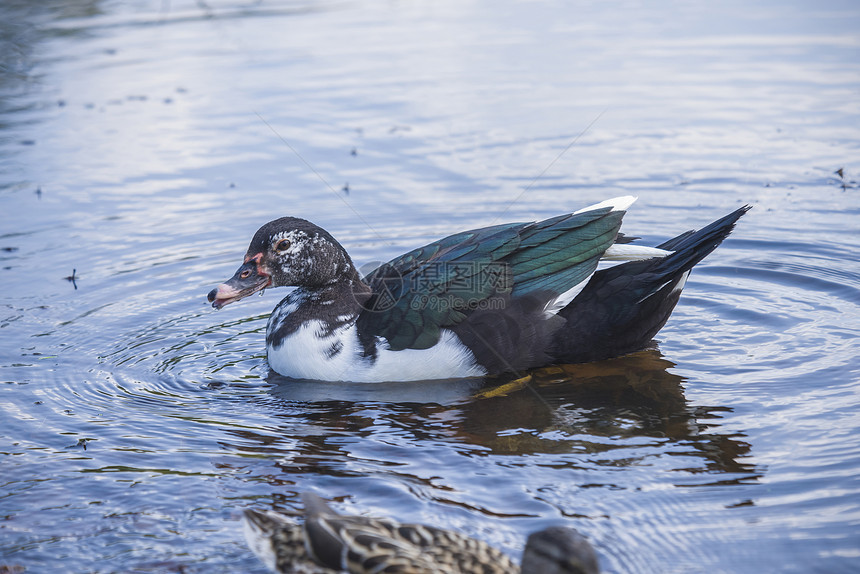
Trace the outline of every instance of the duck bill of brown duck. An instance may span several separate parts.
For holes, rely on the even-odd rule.
[[[272,284],[271,276],[260,263],[260,256],[246,260],[237,270],[231,278],[208,293],[208,300],[214,308],[219,309],[228,304],[237,301],[264,289]]]

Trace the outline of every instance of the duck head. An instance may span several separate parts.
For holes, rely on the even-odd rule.
[[[522,558],[521,569],[523,573],[539,572],[543,574],[599,574],[600,569],[595,551],[585,538],[574,529],[569,527],[555,526],[530,534]]]
[[[284,217],[265,224],[256,232],[244,257],[244,261],[231,278],[208,293],[208,301],[217,309],[269,287],[290,286],[320,289],[342,280],[357,278],[357,273],[350,258],[342,246],[325,230],[303,219],[291,217]]]

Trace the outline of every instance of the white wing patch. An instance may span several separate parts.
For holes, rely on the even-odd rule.
[[[621,196],[614,198],[608,199],[596,204],[585,207],[574,212],[574,214],[582,213],[605,207],[612,207],[611,211],[626,211],[638,198],[634,196]]]
[[[671,294],[678,293],[682,291],[686,283],[688,277],[690,273],[690,269],[680,276],[676,285],[672,288]],[[669,281],[665,282],[645,296],[637,301],[637,305],[643,302],[658,292],[671,282]]]
[[[602,261],[636,261],[648,259],[656,257],[664,257],[674,252],[657,248],[630,244],[613,244],[606,250],[601,258]]]
[[[555,315],[572,301],[585,287],[594,274],[592,272],[586,279],[577,284],[554,299],[550,300],[545,307],[544,312],[549,315]]]

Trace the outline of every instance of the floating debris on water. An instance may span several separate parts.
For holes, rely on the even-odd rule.
[[[75,290],[77,290],[76,280],[77,278],[76,273],[76,269],[73,269],[73,270],[72,274],[63,278],[64,279],[72,283],[74,287]]]

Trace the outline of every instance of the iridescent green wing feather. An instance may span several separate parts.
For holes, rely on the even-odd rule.
[[[369,274],[366,279],[374,293],[359,319],[359,330],[364,338],[384,337],[392,350],[429,348],[438,342],[441,329],[459,324],[470,312],[485,307],[489,299],[540,295],[548,301],[588,278],[595,270],[600,256],[615,240],[624,212],[605,207],[581,213],[565,215],[535,223],[513,223],[459,233],[417,249],[391,261]]]

